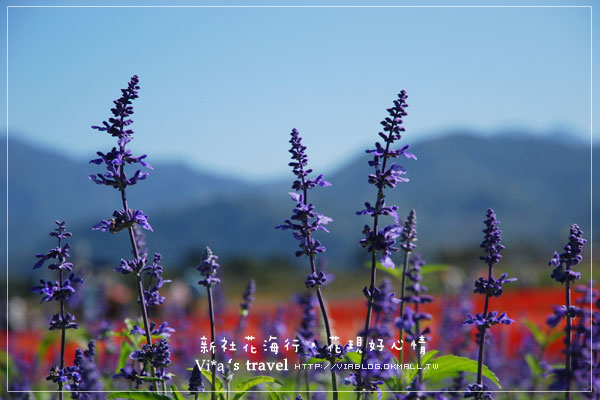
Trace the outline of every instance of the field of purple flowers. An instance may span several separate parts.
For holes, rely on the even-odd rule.
[[[406,91],[400,92],[381,123],[382,128],[372,149],[368,149],[372,173],[365,177],[373,188],[373,195],[353,217],[365,219],[361,245],[370,260],[362,275],[343,277],[362,287],[362,299],[338,304],[327,288],[333,277],[320,262],[326,250],[327,226],[336,223],[311,202],[312,190],[336,190],[333,184],[309,167],[307,149],[298,130],[292,129],[289,141],[293,179],[290,192],[291,214],[273,229],[291,232],[299,247],[288,250],[305,263],[305,275],[293,302],[258,306],[255,301],[262,284],[258,277],[245,282],[237,305],[227,305],[222,296],[223,275],[218,256],[208,246],[195,270],[198,292],[203,295],[202,312],[182,306],[186,288],[176,287],[165,296],[165,289],[178,283],[162,265],[162,255],[147,248],[144,231],[152,231],[151,218],[128,201],[127,189],[149,179],[152,168],[145,155],[134,155],[128,147],[134,136],[132,115],[140,87],[138,76],[133,76],[110,110],[112,116],[92,129],[108,135],[115,142],[89,162],[104,169],[89,179],[117,195],[121,207],[90,228],[101,234],[116,235],[129,244],[131,251],[113,262],[115,290],[109,296],[98,274],[86,276],[71,258],[69,221],[56,221],[47,251],[36,254],[32,265],[41,280],[32,289],[42,302],[38,307],[48,332],[17,335],[5,332],[11,343],[22,343],[4,349],[2,360],[3,390],[7,398],[140,399],[276,399],[389,399],[600,398],[599,348],[600,296],[592,281],[576,286],[582,276],[585,233],[573,222],[563,249],[548,255],[549,261],[539,266],[556,285],[535,300],[548,310],[544,321],[520,319],[506,312],[509,302],[526,311],[533,303],[504,289],[528,271],[516,270],[510,278],[502,264],[501,216],[491,209],[481,210],[482,236],[480,261],[483,273],[460,296],[430,295],[424,281],[433,282],[449,267],[442,265],[428,265],[418,252],[417,205],[405,216],[399,214],[398,206],[386,202],[386,194],[409,180],[410,170],[397,162],[403,158],[410,164],[419,160],[401,141],[408,107]],[[92,305],[82,303],[86,290],[94,300]],[[99,313],[109,302],[119,308]],[[511,331],[523,334],[519,340],[511,340]],[[360,314],[358,328],[351,319]],[[123,318],[96,318],[108,314]]]

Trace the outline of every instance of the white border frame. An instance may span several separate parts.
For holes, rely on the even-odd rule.
[[[69,5],[65,6],[57,5],[6,5],[6,12],[6,233],[6,351],[6,358],[7,374],[6,387],[7,393],[58,393],[62,391],[15,391],[9,390],[8,372],[9,346],[8,313],[8,303],[9,299],[8,292],[8,228],[9,224],[8,199],[8,135],[9,117],[8,113],[9,85],[8,53],[9,45],[8,35],[9,9],[14,8],[588,8],[590,12],[590,238],[589,242],[590,252],[590,275],[593,280],[593,147],[593,14],[593,6],[577,5],[508,5],[504,6],[494,5],[442,5],[438,6],[426,5],[283,5],[260,6],[256,5],[127,5]],[[567,393],[567,391],[537,391],[487,390],[493,393]],[[591,393],[593,389],[593,376],[590,376],[590,390],[582,391],[568,391],[568,393]],[[125,393],[128,391],[85,391],[84,393]],[[411,393],[419,391],[382,391],[382,393]],[[433,391],[430,393],[464,393],[464,391]],[[331,393],[334,391],[310,391],[310,393]],[[338,390],[339,393],[357,393],[356,391]],[[297,391],[275,391],[279,393],[297,393]],[[590,313],[594,308],[590,303]],[[200,393],[211,393],[214,391],[206,391]],[[593,363],[590,368],[593,375]],[[268,393],[271,391],[253,391]],[[172,390],[165,393],[173,393]],[[593,334],[591,338],[593,344]]]

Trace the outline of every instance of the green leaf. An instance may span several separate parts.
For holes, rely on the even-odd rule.
[[[272,389],[267,387],[267,389],[272,400],[281,400],[281,397],[278,392]]]
[[[56,335],[55,337],[54,332],[46,332],[43,337],[39,344],[37,349],[36,354],[39,359],[44,359],[47,351],[51,344],[56,340]]]
[[[421,359],[421,365],[424,365],[430,362],[433,358],[439,351],[437,350],[432,350],[430,351],[425,353]]]
[[[223,391],[224,386],[222,381],[219,376],[215,374],[215,388],[213,388],[214,391],[219,392]],[[202,368],[200,371],[204,376],[211,385],[212,383],[212,371],[207,371],[206,369]]]
[[[176,386],[177,385],[172,384],[171,387],[172,392],[175,400],[185,400],[185,399],[178,390]]]
[[[439,351],[437,350],[432,350],[424,354],[421,360],[421,366],[422,366],[430,362],[433,358]],[[416,364],[412,364],[415,365],[415,369],[410,369],[405,381],[406,384],[410,383],[415,378],[418,373],[418,369],[416,369]]]
[[[355,364],[360,364],[361,362],[361,354],[356,352],[348,352],[345,356],[348,361]]]
[[[115,374],[119,373],[121,368],[124,368],[128,360],[132,350],[131,345],[126,341],[122,341],[121,346],[118,362],[118,363],[115,370]]]
[[[445,271],[451,268],[449,265],[441,264],[430,264],[423,266],[421,269],[421,274],[423,275],[436,272],[440,272]]]
[[[547,345],[549,345],[551,344],[558,339],[564,336],[565,336],[566,333],[563,331],[557,331],[552,333],[551,333],[548,338]]]
[[[427,369],[423,369],[423,380],[438,380],[456,376],[457,373],[464,372],[477,373],[477,369],[478,365],[477,361],[468,358],[451,355],[445,355],[431,360],[430,364],[437,364],[437,369],[434,369],[432,365]],[[501,386],[497,377],[487,366],[483,365],[482,374],[491,380],[501,390]]]
[[[119,399],[142,400],[172,400],[170,397],[163,395],[146,391],[126,391],[122,392],[115,392],[111,394],[107,397],[108,400],[113,399]]]
[[[532,354],[526,354],[525,356],[525,360],[528,365],[529,368],[532,376],[537,376],[542,374],[543,373],[543,369],[541,367],[539,363]]]
[[[279,382],[272,377],[268,376],[256,376],[248,379],[238,384],[235,389],[236,393],[233,397],[233,400],[239,400],[247,391],[256,386],[263,383],[277,383],[281,385]]]
[[[532,335],[537,344],[541,346],[541,347],[545,347],[546,343],[548,339],[546,334],[539,329],[539,327],[532,322],[528,320],[524,320],[523,322],[527,327]]]
[[[398,279],[401,279],[402,275],[402,267],[398,267],[393,269],[389,268],[386,268],[382,263],[378,261],[377,264],[376,269],[387,273],[393,276]],[[371,267],[370,262],[368,266],[369,268]]]
[[[312,358],[308,359],[306,363],[309,364],[314,364],[327,361],[327,360],[322,358],[310,357]]]

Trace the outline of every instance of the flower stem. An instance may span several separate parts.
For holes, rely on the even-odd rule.
[[[326,331],[327,342],[330,349],[332,345],[332,337],[328,315],[320,286],[318,285],[315,287]],[[333,400],[338,400],[338,390],[337,379],[334,368],[331,368],[332,394]],[[315,254],[311,252],[309,256],[310,265],[312,274],[316,274]],[[308,204],[307,197],[308,192],[305,183],[304,177],[301,178],[303,185],[303,201],[306,206]],[[310,231],[306,230],[307,243],[311,243],[310,236]],[[335,355],[333,355],[331,360],[332,366],[335,364]],[[308,221],[303,221],[305,225],[308,225]]]
[[[421,366],[421,344],[418,344],[417,349],[417,362],[418,374],[417,379],[418,377],[418,383],[422,383],[423,379],[423,372]],[[415,325],[416,332],[420,335],[420,333],[421,333],[419,320],[416,320]],[[418,302],[415,306],[415,312],[418,313],[419,311],[419,306]]]
[[[140,300],[141,311],[145,333],[147,344],[151,346],[152,342],[151,332],[149,326],[149,321],[142,279],[139,270],[136,274],[138,296]],[[135,234],[133,226],[128,227],[128,232],[134,257],[137,260],[139,256],[139,252],[135,238]],[[126,214],[129,213],[129,209],[124,187],[120,191],[123,208]],[[156,377],[155,368],[150,366],[150,372],[152,377]],[[124,179],[125,175],[123,164],[120,167],[120,174]],[[158,385],[154,380],[152,384],[155,391],[158,391]],[[120,149],[124,151],[124,148]]]
[[[214,400],[216,399],[216,356],[215,352],[212,348],[215,342],[215,327],[214,318],[213,299],[211,287],[209,284],[207,287],[207,292],[209,307],[209,314],[211,330],[211,371],[212,377],[211,384],[212,386],[211,399]]]
[[[372,254],[369,293],[369,297],[367,307],[367,314],[365,320],[365,325],[362,337],[361,358],[361,365],[364,363],[366,355],[366,351],[368,336],[368,331],[370,328],[371,317],[374,297],[374,291],[376,283],[376,267],[377,263],[376,254],[376,250],[373,250]],[[375,209],[375,213],[373,216],[373,233],[377,236],[378,228],[378,213],[382,206],[382,203],[385,196],[382,187],[378,187],[377,199]],[[386,170],[387,156],[383,161],[380,172],[382,172]],[[386,141],[385,153],[388,153],[391,142],[390,141]],[[357,396],[357,400],[360,400],[360,391]]]
[[[406,251],[404,261],[401,282],[401,292],[400,301],[401,299],[399,314],[400,319],[402,319],[404,314],[405,304],[404,300],[405,294],[405,284],[406,272],[410,255],[410,251]],[[399,337],[401,344],[399,351],[399,363],[403,365],[403,351],[404,345],[402,344],[403,336],[403,326],[401,323],[399,330]]]
[[[62,372],[64,369],[64,365],[66,338],[66,328],[64,323],[65,319],[65,308],[63,298],[60,301],[60,315],[63,322],[61,329],[61,345],[60,368]],[[62,400],[63,398],[63,390],[62,392],[63,384],[59,379],[58,386],[59,384],[59,399]],[[63,285],[63,271],[64,270],[60,269],[59,274],[60,284],[62,288]],[[57,244],[60,249],[60,237]]]
[[[571,306],[570,280],[567,278],[565,287],[566,307],[567,311],[566,318],[566,354],[565,361],[566,383],[565,400],[570,400],[571,398],[570,389],[571,391],[571,376],[572,372],[571,359],[571,345],[572,323],[571,319],[572,319],[570,310]],[[567,263],[567,271],[570,270],[570,266]]]
[[[485,338],[486,328],[484,324],[479,330],[480,332],[480,337],[478,357],[477,380],[477,385],[482,385],[482,375],[483,361],[485,342]],[[483,319],[486,320],[488,312],[489,304],[489,291],[486,291],[485,304],[484,303]],[[488,282],[490,281],[492,276],[493,270],[491,264],[489,267]]]

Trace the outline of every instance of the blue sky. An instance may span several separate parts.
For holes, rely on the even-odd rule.
[[[590,8],[9,8],[8,13],[8,52],[6,48],[6,32],[2,32],[2,58],[8,53],[8,94],[1,102],[4,110],[8,99],[8,135],[80,158],[89,158],[97,150],[111,146],[111,139],[88,128],[109,117],[109,108],[130,76],[138,73],[142,89],[136,104],[134,149],[148,154],[151,160],[178,160],[202,169],[259,181],[288,174],[288,135],[295,126],[304,136],[313,168],[328,171],[350,159],[375,140],[380,121],[400,88],[409,93],[406,142],[410,143],[457,128],[466,128],[488,135],[502,129],[525,129],[540,135],[566,130],[589,142],[590,134]],[[2,20],[6,21],[6,5],[55,5],[59,2],[2,1]],[[89,5],[95,3],[67,1],[62,5]],[[132,4],[124,2],[102,2],[106,5]],[[399,1],[376,4],[410,5]],[[184,2],[176,4],[197,5],[210,3]],[[1,119],[6,128],[6,114]]]

